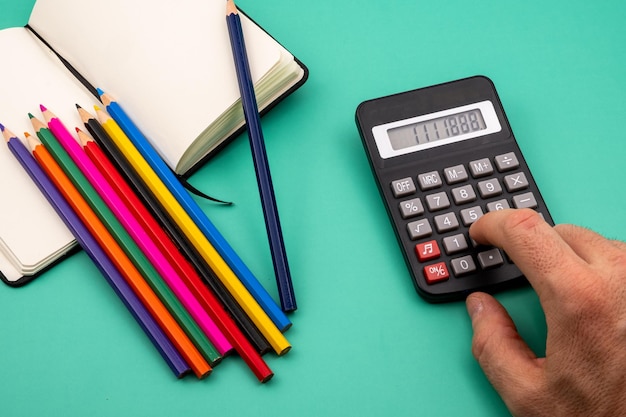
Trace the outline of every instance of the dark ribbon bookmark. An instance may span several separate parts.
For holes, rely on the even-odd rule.
[[[185,188],[189,191],[198,196],[209,200],[215,202],[226,205],[232,205],[233,203],[217,199],[206,194],[196,188],[188,182],[186,178],[178,174],[175,174],[178,179]]]

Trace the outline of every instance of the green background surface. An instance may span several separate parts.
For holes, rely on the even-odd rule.
[[[471,330],[463,302],[430,306],[416,295],[372,177],[353,119],[357,104],[367,99],[474,75],[485,74],[494,81],[520,145],[556,222],[582,224],[613,238],[626,239],[624,179],[626,92],[626,1],[487,1],[362,0],[297,2],[240,0],[237,4],[310,67],[308,83],[263,118],[263,126],[299,308],[290,318],[295,325],[286,333],[294,349],[284,357],[265,356],[276,375],[269,384],[260,385],[239,357],[227,358],[207,380],[175,379],[167,366],[84,253],[73,256],[21,289],[0,286],[0,414],[4,416],[418,416],[500,416],[509,414],[470,354]],[[276,299],[277,295],[247,135],[243,135],[190,179],[195,186],[236,204],[231,208],[202,203],[208,215]],[[545,350],[545,320],[536,296],[529,287],[497,295],[510,311],[521,333],[539,355]],[[0,28],[26,24],[34,0],[0,1]]]

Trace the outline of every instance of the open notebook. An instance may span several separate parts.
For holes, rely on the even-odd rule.
[[[4,59],[0,66],[0,122],[22,138],[22,132],[32,132],[28,112],[40,117],[39,104],[43,104],[61,118],[69,129],[82,125],[75,108],[76,103],[87,109],[98,103],[92,87],[100,87],[119,101],[171,168],[180,174],[188,173],[235,135],[242,131],[244,123],[225,17],[225,2],[221,0],[189,0],[175,4],[145,0],[110,0],[103,2],[88,0],[37,0],[26,28],[13,28],[0,31],[0,50]],[[74,247],[74,240],[54,211],[4,144],[0,149],[0,194],[3,199],[0,211],[0,278],[11,285],[21,285]],[[260,27],[242,14],[242,22],[259,108],[263,112],[302,84],[308,76],[306,67]],[[59,60],[59,54],[88,82],[82,82]]]

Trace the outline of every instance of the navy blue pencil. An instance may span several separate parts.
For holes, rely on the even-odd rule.
[[[260,119],[246,52],[244,38],[240,20],[236,6],[232,0],[227,0],[226,13],[226,18],[236,70],[238,82],[252,153],[270,247],[274,269],[276,277],[281,306],[284,311],[288,312],[296,310],[297,306],[282,233],[264,141],[260,123]]]
[[[21,140],[0,124],[0,128],[10,150],[64,222],[75,238],[104,276],[157,349],[177,378],[180,378],[191,371],[190,368],[137,297],[97,242],[51,181]]]

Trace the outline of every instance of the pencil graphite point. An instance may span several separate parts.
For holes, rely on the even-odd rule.
[[[44,105],[40,104],[40,110],[43,112],[47,111],[47,109]]]
[[[1,125],[0,124],[2,133],[6,141],[9,142],[11,138],[15,137],[16,135],[14,134],[8,129],[3,125]]]
[[[76,127],[76,131],[78,136],[79,141],[84,148],[88,143],[93,142],[93,139],[91,138],[83,131],[78,127]]]
[[[102,96],[104,93],[105,92],[101,89],[100,88],[96,88],[96,90],[99,96]]]
[[[0,131],[4,132],[5,128],[4,125],[0,123]]]
[[[41,145],[41,143],[38,139],[37,137],[31,135],[27,132],[25,132],[25,137],[28,145],[31,151],[35,151],[34,150],[37,146]]]

